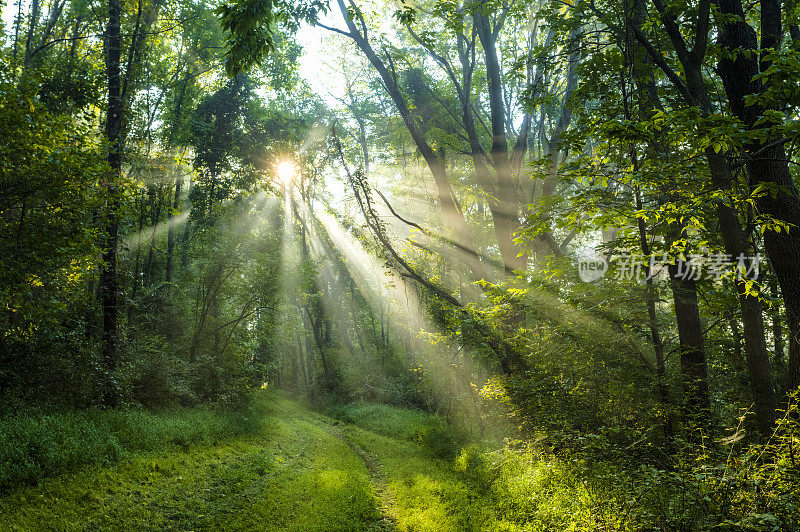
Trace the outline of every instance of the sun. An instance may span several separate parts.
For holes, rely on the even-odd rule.
[[[289,185],[296,174],[298,170],[294,162],[286,160],[278,163],[276,167],[277,176],[284,185]]]

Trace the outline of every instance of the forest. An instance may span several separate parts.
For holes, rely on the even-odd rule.
[[[2,3],[0,78],[0,529],[7,530],[585,531],[800,531],[800,2],[792,0],[156,0],[17,0]]]

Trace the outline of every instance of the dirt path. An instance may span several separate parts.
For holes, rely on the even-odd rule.
[[[378,505],[381,516],[368,530],[373,531],[396,531],[396,519],[393,515],[395,505],[391,491],[388,487],[387,477],[380,462],[375,455],[354,441],[347,434],[336,422],[332,423],[321,419],[314,419],[313,422],[332,436],[344,442],[360,457],[369,473],[371,486]]]

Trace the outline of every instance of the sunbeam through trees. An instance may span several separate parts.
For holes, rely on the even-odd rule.
[[[534,0],[379,0],[17,0],[4,4],[0,74],[0,528],[10,530],[77,530],[774,531],[800,531],[800,83],[800,3],[771,0]]]

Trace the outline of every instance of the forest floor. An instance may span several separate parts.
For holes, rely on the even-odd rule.
[[[176,447],[160,452],[134,455],[112,466],[91,468],[42,481],[38,486],[20,489],[0,499],[0,529],[5,530],[351,530],[482,530],[502,528],[489,497],[482,497],[465,476],[453,468],[453,461],[437,459],[430,451],[402,434],[408,427],[376,431],[326,417],[274,391],[258,398],[265,403],[263,427],[258,432],[232,438],[215,445]],[[396,418],[409,420],[415,415],[407,411]]]

